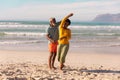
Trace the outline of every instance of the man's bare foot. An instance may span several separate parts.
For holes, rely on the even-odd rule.
[[[58,68],[54,67],[49,67],[49,70],[56,70]]]
[[[50,71],[51,69],[53,68],[49,66]]]

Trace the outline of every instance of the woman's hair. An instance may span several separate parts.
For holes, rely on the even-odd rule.
[[[68,19],[65,21],[69,23],[70,26],[71,22],[69,19]]]

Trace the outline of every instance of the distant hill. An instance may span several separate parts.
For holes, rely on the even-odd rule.
[[[110,22],[116,23],[120,23],[120,13],[118,14],[104,14],[98,15],[95,17],[96,18],[92,20],[95,22],[108,22],[112,23]]]

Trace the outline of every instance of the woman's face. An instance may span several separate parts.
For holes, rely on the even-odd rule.
[[[70,25],[68,24],[70,23],[66,22],[65,21],[64,28],[66,28]]]

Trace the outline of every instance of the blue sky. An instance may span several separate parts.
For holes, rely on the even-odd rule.
[[[120,13],[120,0],[0,0],[0,20],[43,20],[47,21],[50,17],[54,17],[58,20],[60,20],[66,15],[72,12],[74,15],[74,16],[70,18],[75,21],[89,21],[93,19],[96,15],[109,13],[113,14]]]

